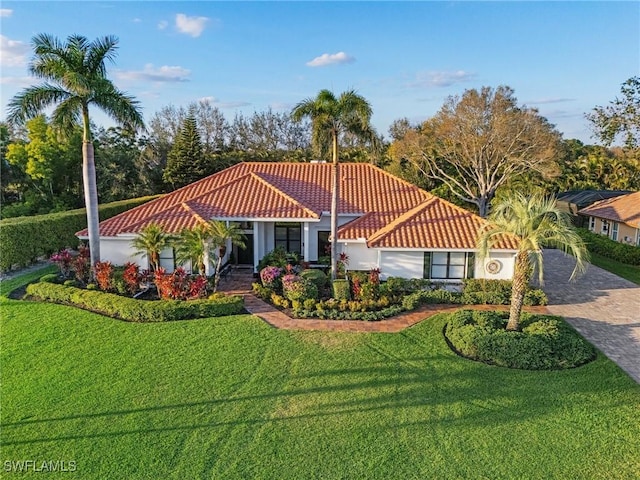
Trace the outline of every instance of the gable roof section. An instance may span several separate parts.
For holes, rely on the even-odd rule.
[[[635,228],[640,228],[640,192],[637,192],[596,202],[590,206],[579,211],[580,214],[596,217],[627,224]]]
[[[470,212],[440,198],[433,196],[429,200],[408,211],[383,227],[368,238],[367,245],[371,247],[431,249],[459,249],[472,250],[476,248],[476,237],[478,233],[487,223],[484,219]],[[517,249],[517,242],[515,238],[504,236],[492,247],[499,249]]]
[[[316,220],[324,213],[330,211],[332,164],[246,162],[238,164],[159,198],[104,221],[100,225],[101,236],[111,237],[123,234],[135,234],[151,223],[159,223],[169,233],[175,233],[213,218],[269,220],[281,219]],[[406,248],[436,248],[475,249],[475,236],[485,223],[480,217],[435,196],[370,164],[358,163],[340,164],[340,192],[339,213],[344,214],[358,214],[358,218],[341,227],[338,233],[340,240],[366,239],[369,247]],[[504,239],[496,248],[511,249],[516,247],[514,240]],[[86,236],[88,231],[84,230],[78,236]]]

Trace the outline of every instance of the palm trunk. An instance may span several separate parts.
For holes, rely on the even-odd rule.
[[[83,178],[85,203],[87,219],[89,242],[91,264],[92,268],[100,259],[99,217],[94,154],[94,148],[91,140],[83,140]]]
[[[337,278],[337,263],[338,259],[337,244],[338,216],[339,181],[338,160],[338,135],[336,131],[334,131],[332,141],[333,139],[332,151],[333,155],[332,176],[331,218],[331,279],[334,280]]]
[[[219,285],[220,279],[220,274],[222,263],[223,256],[219,250],[219,252],[218,259],[217,259],[214,283],[213,293],[216,293]]]
[[[530,270],[529,267],[529,260],[527,252],[519,252],[516,257],[514,276],[512,286],[511,302],[509,318],[506,329],[516,331],[520,329],[520,319],[526,291],[529,281]]]

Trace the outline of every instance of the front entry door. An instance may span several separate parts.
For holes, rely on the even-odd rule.
[[[246,239],[245,242],[245,247],[247,247],[243,249],[237,246],[237,252],[236,256],[238,265],[254,265],[254,253],[253,234],[245,234]]]

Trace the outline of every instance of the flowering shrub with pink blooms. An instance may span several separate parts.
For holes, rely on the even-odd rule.
[[[286,274],[282,279],[283,293],[284,297],[292,301],[303,301],[307,299],[318,299],[318,288],[314,283],[300,276],[293,274]]]
[[[283,269],[279,267],[275,266],[267,266],[260,271],[260,277],[263,284],[266,287],[272,288],[274,290],[280,290],[281,284],[281,277],[283,273]]]

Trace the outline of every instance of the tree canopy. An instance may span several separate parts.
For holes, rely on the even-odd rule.
[[[506,86],[496,88],[484,87],[480,90],[467,90],[460,96],[450,96],[437,114],[416,129],[407,129],[403,138],[392,145],[392,153],[398,158],[410,161],[426,175],[447,185],[453,194],[466,202],[476,205],[481,216],[488,215],[490,203],[499,187],[520,174],[534,171],[548,178],[555,176],[558,172],[556,160],[559,153],[561,136],[549,122],[534,109],[518,106],[517,100],[512,89]]]

